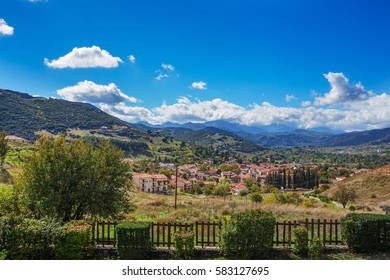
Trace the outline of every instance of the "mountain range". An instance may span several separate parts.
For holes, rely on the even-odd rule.
[[[186,123],[182,124],[172,123],[166,123],[159,125],[153,125],[146,123],[129,124],[104,112],[90,104],[82,103],[50,98],[34,97],[25,93],[0,89],[0,130],[5,130],[10,134],[20,136],[32,140],[36,138],[36,132],[45,130],[54,133],[66,130],[70,128],[89,129],[96,129],[104,126],[108,127],[117,126],[127,126],[132,135],[148,133],[150,138],[150,132],[167,137],[172,137],[178,140],[187,142],[208,148],[233,151],[246,153],[250,153],[263,150],[263,146],[273,147],[278,146],[297,147],[310,146],[323,147],[368,145],[390,143],[390,128],[353,132],[347,133],[326,128],[318,128],[314,130],[299,129],[281,124],[273,124],[265,126],[248,126],[221,120],[202,123]]]
[[[199,141],[200,131],[209,136],[216,133],[230,135],[234,134],[241,138],[259,145],[269,147],[302,147],[306,146],[323,147],[349,146],[364,145],[377,145],[386,143],[390,143],[390,128],[378,129],[345,133],[346,132],[332,130],[327,128],[317,128],[313,130],[299,129],[289,126],[277,124],[273,124],[266,126],[248,126],[232,123],[225,121],[214,121],[202,123],[192,123],[190,122],[182,124],[172,123],[165,123],[161,125],[151,125],[147,123],[138,123],[149,129],[153,128],[161,133],[169,133],[171,136],[181,138],[185,137],[186,141]]]

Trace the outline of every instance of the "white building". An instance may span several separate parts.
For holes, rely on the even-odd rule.
[[[166,175],[162,174],[133,174],[132,179],[133,183],[142,191],[152,193],[159,193],[167,191],[168,189],[169,180]]]

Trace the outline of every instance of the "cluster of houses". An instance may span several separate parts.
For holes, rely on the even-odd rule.
[[[177,180],[175,176],[176,172],[176,167],[172,164],[160,163],[160,167],[169,170],[172,175],[170,179],[165,174],[133,174],[132,178],[133,182],[138,189],[145,192],[154,193],[169,193],[171,188],[173,188],[177,185],[179,190],[186,192],[190,192],[200,181],[204,187],[209,186],[212,188],[225,179],[229,179],[231,192],[233,195],[237,195],[243,191],[249,191],[245,183],[248,180],[258,184],[259,186],[263,185],[266,177],[271,173],[281,169],[292,170],[301,166],[298,164],[285,164],[277,166],[269,163],[253,164],[239,164],[239,172],[235,173],[231,171],[220,171],[214,168],[204,171],[202,171],[199,164],[187,164],[178,167]],[[332,181],[336,182],[344,180],[348,177],[337,177]],[[362,170],[348,169],[354,174],[361,172]],[[315,168],[316,166],[310,164],[309,168]]]
[[[174,164],[168,164],[160,163],[160,167],[170,170],[172,175],[170,180],[165,174],[149,174],[145,173],[139,174],[133,174],[132,181],[139,190],[150,193],[168,193],[171,188],[177,185],[180,190],[184,192],[191,192],[191,190],[198,182],[202,182],[204,186],[208,186],[213,187],[225,179],[229,179],[232,194],[236,195],[243,191],[249,191],[244,182],[248,180],[255,183],[262,184],[269,173],[277,170],[280,168],[266,163],[258,165],[252,164],[243,164],[239,165],[240,169],[239,175],[231,171],[225,171],[219,172],[218,169],[212,169],[205,171],[201,171],[198,164],[183,165],[178,167],[177,181],[175,175],[176,173]],[[293,166],[287,166],[287,168],[293,168]]]

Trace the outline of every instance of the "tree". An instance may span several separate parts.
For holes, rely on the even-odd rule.
[[[355,201],[356,197],[356,193],[354,189],[352,188],[347,188],[346,186],[342,185],[340,185],[334,195],[334,199],[340,203],[342,204],[343,208],[345,208],[348,202],[352,202]]]
[[[129,165],[122,160],[123,152],[115,147],[107,140],[102,140],[97,143],[86,143],[82,140],[67,141],[64,135],[60,135],[56,140],[45,136],[40,137],[36,143],[37,151],[30,156],[17,179],[16,188],[17,192],[23,196],[28,209],[37,217],[53,217],[66,222],[70,220],[79,220],[87,217],[100,216],[106,218],[116,215],[123,211],[130,210],[128,195],[130,185],[129,172]]]
[[[6,155],[8,151],[8,140],[6,139],[7,133],[3,131],[0,131],[0,175],[2,172]]]
[[[259,192],[253,192],[255,193],[251,193],[249,196],[250,201],[253,203],[261,203],[263,202],[263,198]]]
[[[160,168],[158,173],[161,174],[166,175],[169,180],[173,179],[172,178],[172,176],[171,171],[165,168]]]

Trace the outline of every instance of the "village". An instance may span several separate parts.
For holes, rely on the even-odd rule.
[[[231,162],[217,166],[213,166],[211,162],[205,162],[201,164],[184,164],[176,167],[173,163],[159,163],[159,173],[133,173],[132,180],[137,189],[148,193],[167,194],[171,194],[171,190],[177,186],[178,190],[184,193],[202,194],[206,188],[213,190],[218,184],[223,182],[230,187],[230,195],[244,195],[250,192],[250,186],[255,185],[259,187],[265,186],[267,176],[281,170],[288,172],[301,168],[309,168],[314,170],[319,167],[313,164],[307,165],[297,164],[293,163],[289,164],[276,164],[266,163],[256,164],[246,163],[240,164]],[[370,172],[370,169],[339,168],[337,172],[348,176],[337,176],[328,179],[327,183],[333,183],[342,181],[353,175],[363,172]],[[337,170],[337,168],[331,167],[332,168]]]

